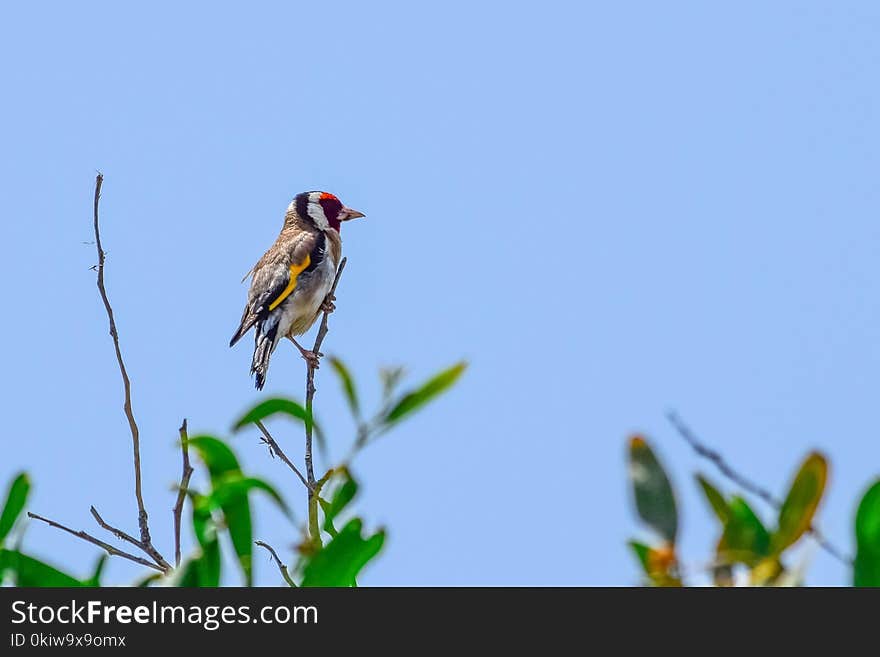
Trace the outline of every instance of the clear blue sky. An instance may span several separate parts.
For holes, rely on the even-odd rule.
[[[830,489],[820,521],[832,540],[850,551],[855,497],[880,470],[877,425],[879,295],[878,81],[880,9],[874,2],[752,2],[500,3],[446,2],[431,6],[408,3],[152,3],[144,10],[115,3],[10,3],[0,17],[3,101],[0,112],[3,277],[4,444],[0,483],[23,467],[37,484],[31,508],[77,527],[93,527],[87,508],[95,503],[108,520],[135,530],[128,443],[119,379],[94,281],[90,207],[95,170],[106,174],[103,211],[108,287],[117,311],[143,435],[145,489],[157,542],[169,553],[171,488],[179,470],[175,428],[186,415],[193,430],[225,433],[237,413],[259,398],[248,377],[249,345],[227,349],[246,291],[238,281],[275,237],[287,202],[299,190],[327,189],[369,216],[343,228],[348,266],[325,350],[345,357],[373,397],[375,369],[389,363],[407,364],[416,380],[464,356],[473,366],[454,392],[364,454],[356,469],[365,486],[359,508],[370,523],[389,526],[387,550],[363,577],[364,584],[630,584],[638,577],[624,541],[638,531],[627,494],[623,439],[634,429],[651,436],[677,481],[683,509],[684,560],[697,566],[711,554],[710,516],[689,477],[700,464],[667,426],[663,412],[673,407],[738,467],[779,493],[808,448],[824,449],[832,458]],[[91,546],[32,523],[26,545],[83,574],[97,552]],[[322,369],[316,406],[340,455],[351,433],[343,401],[329,370]],[[234,442],[247,468],[275,482],[302,508],[301,486],[246,433]],[[302,396],[302,363],[289,347],[277,352],[266,393]],[[282,547],[293,532],[262,500],[255,534]],[[847,570],[816,550],[809,570],[812,584],[843,584]],[[113,560],[109,580],[130,582],[139,569]],[[279,437],[301,458],[299,430],[278,425]],[[257,558],[259,583],[279,582],[269,562]]]

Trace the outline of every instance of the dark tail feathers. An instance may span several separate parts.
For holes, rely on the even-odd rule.
[[[258,338],[253,357],[253,361],[251,367],[251,372],[255,377],[255,386],[257,390],[262,390],[264,386],[268,370],[269,362],[272,350],[271,349],[271,341],[263,339],[261,342]]]
[[[277,319],[270,318],[257,325],[255,337],[255,346],[251,368],[251,372],[255,377],[255,386],[257,390],[262,390],[264,386],[268,370],[270,358],[275,346],[275,340],[278,327],[277,323]]]
[[[240,325],[231,339],[229,345],[232,348],[256,322],[258,318],[256,315],[248,313],[247,307],[242,318]]]

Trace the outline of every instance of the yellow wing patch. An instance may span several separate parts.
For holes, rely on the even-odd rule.
[[[290,265],[290,281],[284,290],[269,306],[269,310],[272,311],[282,303],[296,288],[297,280],[298,275],[310,265],[310,255],[306,254],[305,258],[301,264],[294,264]]]

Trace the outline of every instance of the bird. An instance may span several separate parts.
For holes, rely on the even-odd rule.
[[[332,312],[334,299],[328,296],[340,261],[342,245],[340,231],[342,223],[365,215],[344,205],[335,195],[320,190],[298,193],[287,207],[282,228],[276,240],[243,279],[252,278],[240,324],[229,343],[231,348],[253,327],[255,342],[250,374],[254,376],[255,389],[262,390],[265,384],[271,355],[284,337],[289,338],[312,367],[317,367],[319,355],[302,347],[294,338],[307,332],[322,311]]]

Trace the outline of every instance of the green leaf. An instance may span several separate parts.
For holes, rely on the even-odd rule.
[[[631,540],[627,543],[636,556],[643,570],[646,574],[650,574],[649,555],[650,557],[651,548],[647,545],[637,541]]]
[[[814,452],[807,457],[797,474],[779,513],[778,528],[772,539],[772,552],[777,555],[794,543],[811,527],[813,517],[823,494],[827,476],[827,461],[821,454]]]
[[[323,530],[330,534],[331,537],[335,537],[338,533],[332,523],[328,523],[326,520],[326,514],[330,506],[329,502],[319,495],[317,499],[319,504],[321,508],[325,514],[325,521],[323,526]]]
[[[642,520],[653,529],[670,544],[674,544],[677,532],[677,512],[674,494],[666,473],[654,453],[642,437],[636,436],[630,440],[629,451],[629,474],[634,493],[637,511]]]
[[[83,585],[89,587],[101,587],[100,580],[109,555],[103,552],[99,557],[93,572],[92,576],[83,582]]]
[[[380,551],[385,539],[384,529],[365,539],[361,536],[363,522],[357,517],[348,522],[328,544],[309,559],[303,570],[302,587],[345,587],[356,586],[356,577],[363,567]]]
[[[177,578],[177,586],[184,587],[215,587],[219,585],[221,570],[221,556],[216,524],[213,519],[206,498],[195,495],[192,506],[192,520],[194,532],[202,552],[188,560],[179,570],[180,574]]]
[[[201,435],[189,439],[189,446],[195,449],[204,462],[209,471],[212,483],[227,473],[240,473],[240,466],[237,458],[231,448],[222,441],[212,436]]]
[[[22,471],[13,480],[8,491],[2,513],[0,516],[0,546],[4,540],[11,530],[25,505],[31,486],[28,475]]]
[[[17,551],[9,550],[0,550],[0,571],[7,570],[11,572],[16,586],[23,587],[79,587],[84,586],[82,582],[50,565]]]
[[[237,496],[228,494],[233,489],[228,489],[225,494],[221,489],[220,497],[227,497],[220,505],[226,526],[245,578],[246,585],[250,586],[252,582],[252,526],[249,502],[246,494]],[[205,462],[211,475],[212,493],[236,476],[242,477],[238,460],[233,451],[224,443],[218,439],[210,436],[198,436],[189,440],[189,444],[196,450]],[[219,547],[216,565],[214,561],[213,546],[202,545],[209,574],[201,579],[213,579],[215,565],[218,570],[217,576],[219,579]]]
[[[150,573],[136,580],[132,586],[136,588],[147,588],[153,583],[159,580],[163,577],[162,573],[154,572],[156,573]]]
[[[176,587],[187,588],[194,588],[199,586],[199,563],[200,555],[187,560],[177,569],[174,584]]]
[[[243,571],[246,586],[252,586],[252,570],[253,530],[249,503],[246,497],[225,504],[223,508],[224,517],[233,546]]]
[[[277,491],[267,483],[257,478],[244,477],[237,473],[231,473],[218,480],[210,496],[205,500],[205,504],[222,510],[235,551],[239,559],[248,586],[252,584],[252,526],[248,495],[251,490],[260,490],[267,493],[292,520],[292,513]]]
[[[319,499],[324,512],[324,520],[323,529],[333,537],[337,534],[334,526],[333,521],[337,516],[351,501],[355,496],[358,490],[358,484],[350,475],[347,469],[341,469],[343,480],[340,485],[336,488],[330,502],[327,503]]]
[[[354,381],[346,365],[338,357],[329,357],[329,363],[339,378],[350,410],[355,418],[360,418],[360,408],[359,401]]]
[[[230,502],[246,495],[253,490],[259,490],[267,493],[270,497],[289,518],[293,518],[292,511],[274,487],[258,478],[244,476],[240,473],[229,473],[219,478],[215,484],[207,502],[213,508],[222,508]]]
[[[756,564],[769,554],[770,540],[770,534],[761,521],[744,499],[734,495],[728,506],[729,517],[717,549],[719,561],[726,564],[739,563],[744,563],[751,566]]]
[[[726,524],[730,515],[730,511],[728,505],[723,496],[706,478],[699,474],[696,477],[697,481],[714,512],[722,524]]]
[[[880,587],[880,480],[877,480],[868,490],[862,498],[857,510],[855,524],[857,551],[854,564],[854,586],[861,587]]]
[[[197,495],[193,495],[192,512],[192,525],[198,544],[202,547],[210,543],[217,541],[217,529],[211,513],[210,507],[207,503],[207,498]]]
[[[198,587],[218,587],[220,579],[220,556],[219,543],[215,542],[206,548],[203,548],[201,553],[189,559],[178,569],[174,584],[177,587],[193,588]]]
[[[407,393],[397,401],[388,412],[384,419],[385,423],[390,425],[417,410],[438,396],[452,386],[462,374],[467,367],[467,363],[461,362],[432,377],[418,388]]]
[[[221,554],[219,542],[214,542],[202,548],[202,554],[196,563],[198,582],[198,587],[215,587],[219,586],[221,574]],[[248,585],[249,587],[252,583],[248,575]]]
[[[298,403],[292,400],[281,398],[271,398],[256,405],[241,417],[233,426],[233,430],[237,431],[248,425],[261,421],[269,417],[280,413],[301,421],[307,426],[311,423],[312,427],[316,425],[306,409]]]

